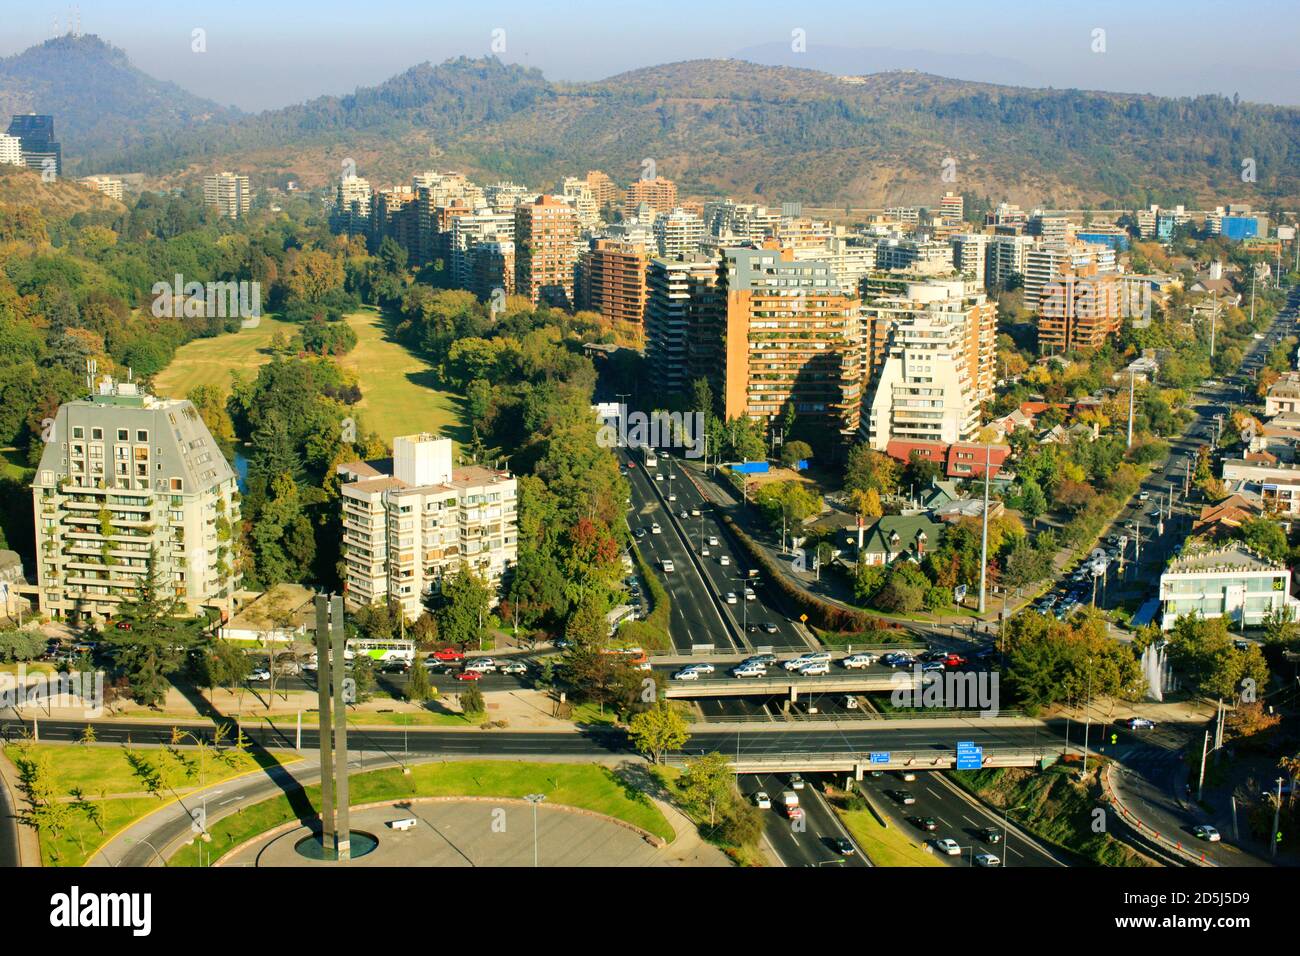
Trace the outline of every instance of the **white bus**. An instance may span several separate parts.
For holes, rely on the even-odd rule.
[[[395,639],[371,640],[367,639],[351,639],[346,642],[344,655],[346,660],[352,660],[358,653],[369,657],[376,663],[401,660],[411,664],[415,657],[415,642],[410,640]]]
[[[642,449],[645,468],[657,468],[658,460],[654,449],[647,445],[643,445]]]

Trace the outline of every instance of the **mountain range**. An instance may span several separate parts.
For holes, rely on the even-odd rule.
[[[57,38],[0,62],[0,110],[52,112],[64,143],[65,167],[73,172],[140,171],[178,181],[216,167],[244,170],[268,182],[291,177],[308,186],[330,182],[347,159],[376,186],[409,181],[411,173],[428,168],[460,168],[481,179],[510,178],[544,188],[562,176],[600,167],[620,182],[637,177],[648,158],[689,195],[801,201],[814,206],[878,206],[899,202],[932,203],[947,189],[1058,209],[1161,203],[1249,202],[1261,208],[1300,201],[1300,109],[1244,103],[1218,96],[1173,99],[1146,95],[1010,87],[900,69],[849,77],[742,60],[698,60],[650,67],[587,83],[550,82],[539,71],[484,58],[416,65],[379,85],[258,114],[246,114],[203,100],[135,68],[122,52],[94,36]],[[1256,181],[1242,180],[1245,161],[1252,161]]]

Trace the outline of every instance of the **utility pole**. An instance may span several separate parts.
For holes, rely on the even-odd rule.
[[[1088,674],[1088,683],[1087,700],[1085,703],[1085,712],[1086,716],[1085,733],[1083,748],[1083,765],[1081,779],[1086,778],[1088,753],[1088,744],[1090,729],[1091,712],[1090,708],[1092,675],[1091,658],[1087,658]]]
[[[1217,316],[1219,308],[1218,301],[1216,292],[1213,301],[1213,305],[1211,313],[1210,357],[1213,358],[1215,354],[1215,337],[1217,322]],[[1252,300],[1252,309],[1253,307],[1253,298]]]
[[[1130,369],[1129,408],[1127,435],[1127,447],[1131,448],[1133,440],[1134,414],[1134,374]]]
[[[1271,857],[1276,857],[1280,834],[1279,823],[1282,789],[1284,778],[1278,777],[1276,782],[1277,786],[1275,802],[1275,808],[1272,833]]]
[[[1207,761],[1209,745],[1210,732],[1207,729],[1204,734],[1202,757],[1198,782],[1197,800],[1200,802],[1202,798],[1205,773],[1205,766]]]
[[[1257,270],[1255,264],[1252,262],[1251,304],[1250,319],[1252,327],[1255,319],[1255,290]]]
[[[985,613],[986,602],[987,557],[989,496],[991,461],[991,445],[986,443],[986,460],[982,523],[981,555],[979,606],[978,609],[981,616]]]

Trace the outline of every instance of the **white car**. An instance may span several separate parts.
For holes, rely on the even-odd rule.
[[[712,555],[710,550],[706,545],[700,549],[700,555],[706,557]]]
[[[521,661],[509,661],[498,665],[497,671],[503,674],[523,674],[527,672],[527,666]]]
[[[727,604],[732,605],[737,604],[737,595],[733,592],[727,592],[725,596],[725,600]]]
[[[692,517],[700,517],[702,512],[697,508],[693,508],[689,510]]]
[[[658,523],[654,523],[651,527],[651,534],[661,534],[661,527]]]
[[[1221,836],[1215,827],[1208,825],[1199,825],[1194,828],[1194,835],[1199,839],[1209,842],[1221,842]]]
[[[759,791],[754,796],[754,802],[756,807],[760,809],[771,809],[772,806],[770,797],[766,791]]]
[[[700,675],[699,671],[689,668],[684,668],[672,674],[672,680],[683,681],[698,680]]]
[[[739,679],[748,678],[765,678],[767,674],[766,668],[759,665],[744,665],[735,667],[732,672],[734,677]]]
[[[494,659],[488,658],[476,658],[466,661],[463,669],[477,671],[485,673],[492,672],[497,669],[497,663]]]
[[[656,481],[663,481],[664,479],[663,475],[660,473],[656,473],[655,478]]]
[[[746,601],[756,600],[756,593],[752,588],[746,587],[744,590],[744,596]]]
[[[675,493],[670,493],[667,497],[668,502],[674,502],[678,499]]]
[[[950,838],[933,839],[932,844],[936,851],[949,856],[959,856],[961,853],[961,849],[958,843],[954,840]]]
[[[980,867],[990,868],[1002,866],[999,858],[991,853],[982,852],[975,855],[975,864]]]
[[[721,554],[718,559],[721,566],[730,566],[730,560],[729,556],[725,554]]]
[[[269,669],[265,667],[254,667],[247,678],[251,681],[269,681],[271,676]]]
[[[709,546],[718,546],[718,540],[716,536],[711,535],[707,538]]]
[[[830,674],[830,665],[824,661],[812,661],[799,668],[798,672],[803,676],[815,676]]]
[[[711,674],[715,672],[715,667],[712,663],[704,662],[699,662],[686,665],[686,669],[692,669],[704,674]]]
[[[870,654],[860,653],[847,656],[841,660],[841,665],[847,669],[863,669],[871,666],[878,661],[878,656]]]

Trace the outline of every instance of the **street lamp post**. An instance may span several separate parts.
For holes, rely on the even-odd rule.
[[[1018,811],[1025,809],[1029,806],[1025,804],[1014,808],[1004,807],[1003,854],[1005,867],[1010,865],[1009,838],[1010,838],[1009,823],[1009,813],[1011,809]]]
[[[525,795],[524,799],[532,805],[533,817],[534,853],[534,868],[538,868],[538,840],[537,817],[537,807],[545,799],[545,795],[540,793],[532,793]]]

